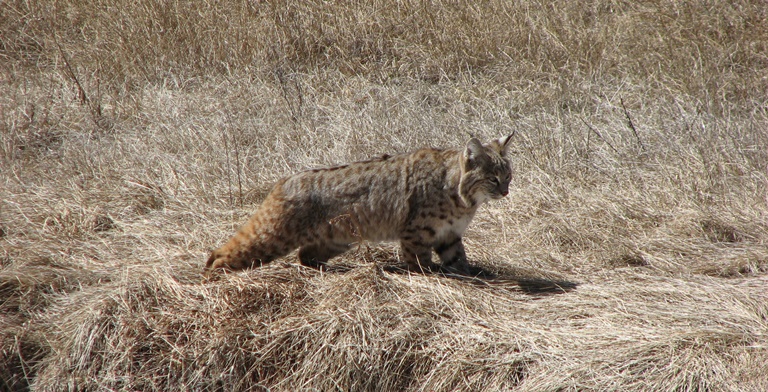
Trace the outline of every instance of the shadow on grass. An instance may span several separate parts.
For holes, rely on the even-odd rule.
[[[420,271],[410,271],[404,263],[383,263],[379,262],[378,266],[383,272],[402,274],[422,274],[426,276],[434,276],[466,282],[476,286],[494,287],[540,296],[555,294],[563,294],[577,289],[578,283],[565,280],[553,279],[546,277],[538,277],[528,274],[499,271],[493,271],[477,266],[470,266],[468,273],[462,273],[437,266],[433,268]],[[331,273],[344,273],[360,267],[346,264],[325,265],[325,271]]]
[[[467,283],[474,286],[508,290],[536,296],[543,296],[567,293],[576,289],[579,283],[557,278],[546,276],[522,269],[493,270],[479,266],[469,266],[468,271],[464,272],[446,268],[436,265],[431,268],[415,271],[409,270],[407,264],[393,259],[377,260],[373,267],[381,273],[406,274],[414,274],[455,280]],[[363,264],[340,262],[335,262],[323,265],[319,268],[322,272],[333,274],[343,274],[364,268],[371,268],[371,264],[367,263]],[[273,267],[280,268],[297,268],[296,263],[284,262],[274,262]],[[219,280],[223,274],[219,273],[214,273],[209,276],[204,276],[202,281],[206,282]],[[306,266],[300,269],[308,273],[317,269]]]

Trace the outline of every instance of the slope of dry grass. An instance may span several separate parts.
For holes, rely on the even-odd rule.
[[[768,211],[766,193],[768,158],[768,16],[762,2],[620,2],[616,1],[532,2],[305,2],[7,1],[0,9],[0,390],[705,390],[768,391]],[[399,257],[393,244],[364,244],[338,259],[339,271],[323,273],[299,267],[293,255],[264,268],[205,282],[200,274],[207,253],[231,235],[278,178],[303,169],[429,146],[457,147],[471,135],[489,139],[518,130],[512,157],[515,175],[509,197],[482,207],[465,237],[470,260],[492,280],[396,273],[387,268]]]

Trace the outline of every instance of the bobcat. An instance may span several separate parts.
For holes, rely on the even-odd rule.
[[[299,261],[306,266],[323,269],[328,260],[348,250],[353,244],[362,240],[379,241],[399,240],[402,257],[411,271],[431,270],[437,266],[432,263],[432,248],[438,254],[444,269],[465,273],[469,271],[462,239],[462,235],[481,204],[491,199],[499,199],[507,195],[511,174],[507,151],[513,134],[484,144],[472,137],[463,150],[422,149],[409,154],[390,156],[338,166],[309,170],[279,180],[255,213],[225,245],[213,251],[205,266],[208,274],[216,269],[239,270],[268,263],[299,247]]]

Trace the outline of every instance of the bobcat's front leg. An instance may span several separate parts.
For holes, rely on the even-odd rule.
[[[460,236],[449,236],[448,238],[444,239],[435,245],[434,249],[439,256],[443,267],[461,273],[469,273],[469,267],[462,240]]]
[[[409,270],[415,272],[429,272],[434,270],[436,266],[432,262],[431,247],[419,240],[405,239],[400,241],[401,252]]]

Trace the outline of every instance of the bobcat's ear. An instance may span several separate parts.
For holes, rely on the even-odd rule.
[[[478,139],[473,137],[468,142],[464,154],[465,161],[468,163],[476,162],[479,158],[485,155],[484,147]]]
[[[499,139],[494,141],[494,142],[498,147],[499,152],[503,157],[507,154],[510,144],[511,146],[511,141],[512,137],[516,134],[516,131],[513,131],[510,135],[503,137],[499,138]]]

